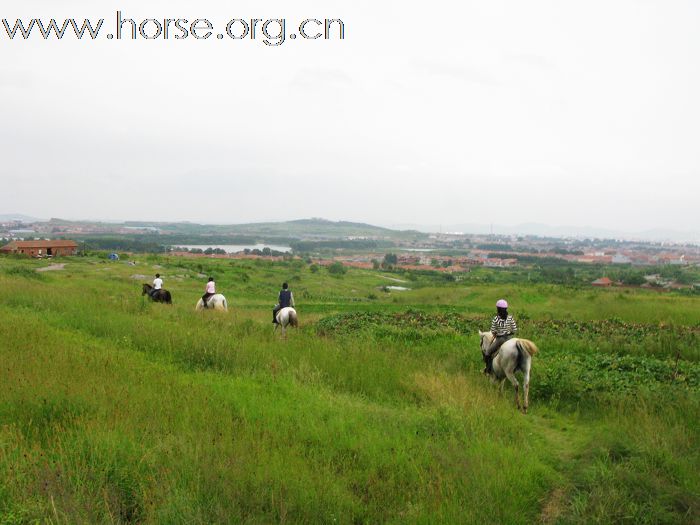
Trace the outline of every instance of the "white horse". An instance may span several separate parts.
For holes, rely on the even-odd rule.
[[[287,326],[298,327],[298,320],[297,313],[295,309],[291,307],[286,307],[281,309],[277,312],[276,317],[277,322],[275,325],[275,331],[279,325],[280,329],[281,327],[283,337],[286,337],[286,330]]]
[[[207,303],[207,309],[222,311],[227,311],[228,307],[226,299],[223,294],[216,294],[208,298]],[[202,299],[200,298],[197,303],[195,309],[196,311],[200,311],[204,309],[204,304]]]
[[[538,351],[537,346],[530,340],[518,338],[511,338],[501,345],[494,358],[492,364],[493,375],[491,380],[501,380],[500,388],[502,392],[506,378],[514,385],[516,408],[521,409],[519,394],[519,384],[514,372],[521,371],[523,375],[523,412],[527,413],[529,402],[529,386],[531,363],[532,358]],[[481,351],[484,356],[494,338],[493,333],[479,331]]]

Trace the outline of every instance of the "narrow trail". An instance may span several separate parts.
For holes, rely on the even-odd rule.
[[[541,437],[547,444],[552,456],[551,461],[553,467],[561,477],[561,481],[554,486],[545,500],[543,500],[538,523],[547,524],[556,523],[566,511],[573,487],[572,479],[579,466],[579,459],[592,437],[590,430],[569,416],[558,414],[539,415],[535,414],[528,415],[531,423]]]

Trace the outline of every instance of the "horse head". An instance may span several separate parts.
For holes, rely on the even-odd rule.
[[[483,332],[479,331],[480,341],[480,347],[483,355],[485,354],[488,348],[493,340],[493,334],[490,332]]]
[[[144,295],[148,294],[151,288],[152,288],[151,285],[147,284],[143,284],[142,289],[142,295]]]

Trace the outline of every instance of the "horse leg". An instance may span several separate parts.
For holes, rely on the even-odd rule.
[[[523,368],[523,392],[524,396],[523,405],[523,413],[527,414],[529,403],[529,391],[530,369],[531,364],[530,359],[526,359]]]
[[[504,385],[507,378],[505,377],[501,380],[500,385],[500,393],[503,394],[504,389]]]
[[[521,406],[520,404],[519,389],[519,383],[513,372],[514,371],[506,371],[506,375],[508,379],[514,387],[515,397],[515,401],[517,409],[520,410]]]

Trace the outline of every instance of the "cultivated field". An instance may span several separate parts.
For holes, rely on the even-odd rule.
[[[50,263],[0,257],[0,524],[36,523],[700,523],[700,297],[640,290],[602,290],[508,281],[495,271],[490,283],[477,276],[453,283],[441,277],[353,270],[338,276],[300,261],[275,263],[138,256],[135,265],[94,257],[62,259],[63,269],[36,272]],[[487,329],[496,299],[507,297],[524,336],[536,341],[541,351],[534,359],[529,415],[516,412],[510,388],[502,395],[483,375],[476,329]],[[282,280],[288,280],[295,295],[302,326],[284,341],[272,331],[270,311]],[[192,311],[210,273],[231,306],[227,315]],[[173,306],[153,304],[141,297],[141,285],[159,271],[173,295]],[[391,285],[407,286],[408,291],[385,291]]]

